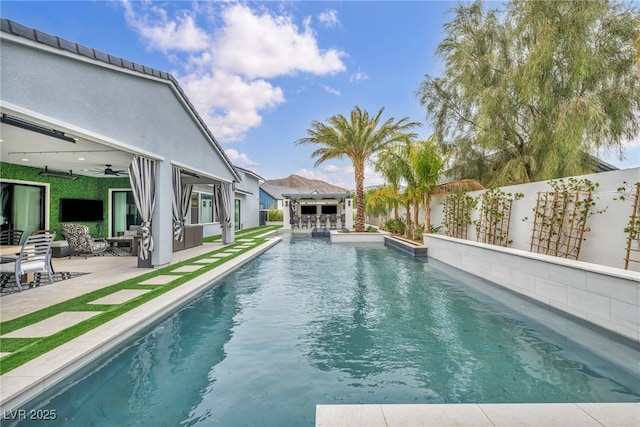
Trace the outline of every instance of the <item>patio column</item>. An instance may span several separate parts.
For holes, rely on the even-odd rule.
[[[354,226],[353,221],[353,212],[354,208],[353,203],[353,199],[348,197],[345,201],[345,228],[350,229],[348,230],[353,230]]]
[[[290,205],[291,201],[288,199],[284,199],[283,202],[283,229],[291,229],[290,216]]]
[[[172,261],[173,245],[173,170],[171,163],[167,161],[157,161],[157,167],[156,190],[156,208],[152,217],[152,234],[154,237],[155,244],[151,259],[152,265],[155,267],[168,264]]]

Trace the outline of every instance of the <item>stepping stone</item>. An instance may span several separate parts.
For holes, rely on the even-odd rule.
[[[0,352],[0,358],[1,358],[12,353],[7,352]]]
[[[2,336],[2,338],[36,338],[49,336],[104,312],[98,311],[93,312],[64,312],[43,320],[34,324],[9,333]]]
[[[147,290],[125,289],[106,296],[93,301],[89,302],[89,304],[110,305],[120,304],[130,300],[146,293],[150,291]]]
[[[214,258],[206,258],[194,261],[194,263],[207,264],[213,263],[218,261],[222,258],[216,257]]]
[[[252,242],[255,240],[253,239],[245,238],[243,239],[239,239],[236,241],[241,242]]]
[[[144,285],[163,285],[168,283],[181,277],[183,277],[179,275],[161,275],[151,278],[139,283],[139,284]]]
[[[243,249],[229,249],[224,252],[225,253],[226,253],[230,255],[231,254],[236,253],[241,251]]]
[[[228,253],[225,253],[224,252],[220,253],[217,253],[211,257],[213,258],[217,257],[218,258],[223,258],[228,256],[232,254]]]
[[[195,271],[203,267],[200,265],[186,265],[173,270],[172,271],[172,272],[177,273],[186,273]]]

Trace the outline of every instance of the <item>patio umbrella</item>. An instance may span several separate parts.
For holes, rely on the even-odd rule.
[[[155,161],[144,157],[135,156],[132,161],[129,167],[129,174],[132,191],[136,205],[142,219],[141,229],[142,235],[140,242],[140,259],[146,260],[154,248],[154,243],[151,234],[151,220],[153,212],[155,208],[155,188],[156,182],[157,166]]]

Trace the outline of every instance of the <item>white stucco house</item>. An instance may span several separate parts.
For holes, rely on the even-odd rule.
[[[28,230],[43,229],[60,230],[60,224],[74,213],[63,206],[74,206],[66,200],[92,200],[98,208],[93,217],[83,219],[93,233],[108,238],[136,223],[144,229],[140,257],[154,267],[171,262],[174,249],[172,242],[189,227],[200,237],[222,232],[224,243],[234,242],[234,201],[238,200],[247,217],[239,221],[246,227],[255,222],[248,214],[255,210],[256,221],[258,191],[251,182],[257,178],[234,167],[203,120],[172,75],[2,19],[0,36],[0,111],[2,206],[2,229],[20,226]]]
[[[252,171],[236,166],[234,167],[241,180],[236,184],[235,189],[234,209],[235,229],[238,230],[260,226],[259,209],[259,192],[260,184],[265,180],[261,176]]]

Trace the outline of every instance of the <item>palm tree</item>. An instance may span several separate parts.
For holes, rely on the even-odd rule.
[[[429,233],[431,229],[431,209],[430,207],[431,197],[438,183],[439,176],[444,164],[442,157],[439,155],[437,146],[434,142],[433,136],[429,139],[415,143],[410,152],[410,162],[417,188],[418,195],[421,196],[425,215],[425,232]]]
[[[421,124],[414,122],[408,122],[408,116],[397,121],[393,117],[380,124],[380,119],[384,110],[382,107],[375,116],[370,117],[367,111],[355,106],[350,115],[349,119],[340,114],[332,116],[325,122],[313,121],[307,132],[309,136],[296,141],[296,145],[301,144],[313,144],[321,146],[312,153],[310,157],[317,157],[316,166],[328,160],[348,158],[352,161],[354,169],[356,189],[356,206],[357,212],[355,224],[355,231],[360,232],[364,231],[365,214],[363,182],[365,165],[381,150],[386,146],[391,143],[412,134],[406,134],[407,130]]]
[[[405,136],[395,143],[387,146],[380,154],[376,163],[376,170],[382,174],[389,184],[390,190],[395,190],[396,194],[396,200],[403,204],[406,211],[404,233],[406,238],[413,236],[413,229],[411,219],[410,209],[413,204],[414,210],[414,218],[413,225],[417,227],[418,219],[418,208],[416,196],[417,184],[410,161],[412,148],[412,142],[411,138]],[[400,185],[404,184],[404,190],[400,193]]]

